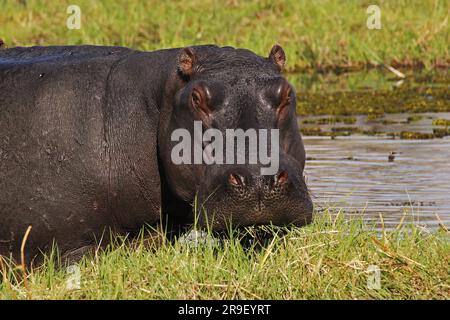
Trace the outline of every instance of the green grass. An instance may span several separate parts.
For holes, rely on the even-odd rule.
[[[389,231],[378,231],[372,226],[357,218],[348,222],[340,216],[327,213],[316,218],[315,222],[307,227],[293,230],[282,236],[275,236],[261,251],[254,247],[244,248],[236,237],[221,246],[213,243],[191,246],[178,242],[152,246],[140,244],[133,247],[120,242],[110,248],[80,262],[81,289],[69,290],[66,285],[70,276],[63,267],[58,269],[50,260],[40,268],[28,272],[26,284],[21,269],[3,261],[0,285],[0,299],[316,299],[450,299],[449,270],[449,254],[448,231],[443,227],[438,231],[428,232],[421,228],[408,225]],[[368,269],[373,264],[381,269],[381,285],[379,289],[367,287]]]
[[[249,48],[260,54],[266,55],[273,43],[280,43],[286,50],[289,62],[288,71],[312,68],[320,69],[359,68],[368,64],[388,63],[394,65],[421,65],[430,68],[437,64],[449,66],[450,62],[449,43],[450,37],[449,18],[450,2],[443,0],[416,0],[376,1],[381,9],[382,30],[369,30],[366,26],[368,15],[365,10],[373,1],[359,1],[355,0],[341,1],[333,0],[305,1],[290,0],[286,1],[193,0],[173,1],[102,0],[96,1],[85,0],[69,1],[38,0],[22,1],[0,0],[1,13],[0,18],[0,36],[8,46],[25,45],[85,44],[120,45],[146,50],[210,43]],[[80,30],[67,30],[67,5],[78,4],[82,11],[82,26]]]

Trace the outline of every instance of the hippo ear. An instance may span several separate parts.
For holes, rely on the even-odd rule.
[[[188,78],[192,76],[194,69],[194,65],[196,62],[196,56],[193,48],[189,47],[183,48],[178,58],[178,69],[181,75],[184,77]]]
[[[271,59],[278,67],[280,71],[283,70],[284,67],[286,63],[286,56],[284,51],[280,45],[276,44],[275,44],[272,48],[269,55],[269,59]]]

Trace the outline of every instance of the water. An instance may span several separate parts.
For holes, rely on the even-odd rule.
[[[435,226],[439,223],[436,213],[446,225],[450,223],[450,138],[426,140],[394,140],[381,137],[357,136],[335,138],[334,140],[326,137],[305,137],[305,145],[308,157],[306,168],[307,181],[312,193],[315,204],[319,207],[337,206],[350,214],[364,212],[365,217],[378,220],[381,213],[386,224],[392,226],[399,222],[405,212],[419,223]],[[388,157],[392,151],[396,152],[394,161],[389,162]]]
[[[380,119],[371,119],[364,115],[354,116],[356,121],[352,124],[317,124],[316,119],[330,117],[325,115],[298,118],[301,128],[312,126],[318,127],[324,132],[332,132],[333,128],[343,126],[356,128],[360,133],[343,136],[303,136],[307,155],[305,174],[317,209],[335,207],[341,209],[349,216],[363,214],[364,219],[380,221],[380,213],[386,227],[395,227],[406,213],[405,223],[412,222],[432,228],[437,228],[439,224],[450,225],[450,135],[443,138],[409,140],[394,138],[390,135],[404,131],[426,133],[433,133],[433,128],[440,128],[432,124],[433,119],[450,119],[450,113],[441,113],[408,113],[386,114]],[[329,89],[332,93],[338,89],[335,80]],[[326,81],[321,83],[321,90],[327,90]],[[386,81],[377,80],[385,89]],[[378,132],[373,135],[365,135],[364,132]],[[450,104],[450,100],[444,97],[444,103]],[[408,118],[415,116],[414,120],[408,122]],[[436,85],[431,82],[425,85]],[[376,86],[370,90],[378,90]],[[357,87],[349,90],[359,90]]]

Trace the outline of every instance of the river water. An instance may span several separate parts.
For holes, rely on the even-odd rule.
[[[383,114],[383,121],[374,121],[365,115],[353,116],[356,120],[352,125],[336,124],[327,124],[317,125],[324,132],[332,132],[333,128],[341,126],[357,128],[361,133],[352,134],[345,136],[303,136],[307,155],[305,174],[316,207],[319,211],[333,206],[335,212],[340,209],[350,217],[354,215],[361,215],[366,219],[381,222],[380,213],[386,227],[395,227],[405,215],[405,223],[412,222],[435,229],[439,224],[450,225],[450,136],[430,139],[405,139],[390,136],[390,133],[407,132],[431,133],[436,126],[432,121],[438,119],[450,119],[450,113]],[[327,115],[320,116],[301,116],[299,122],[301,127],[311,126],[308,121],[314,121]],[[377,134],[369,135],[363,133],[368,131],[377,132]],[[414,121],[408,122],[408,117],[416,117]],[[327,90],[325,85],[321,90]]]

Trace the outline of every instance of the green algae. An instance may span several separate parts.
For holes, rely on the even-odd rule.
[[[355,117],[345,117],[341,116],[339,117],[329,117],[313,119],[306,119],[301,122],[304,124],[316,124],[320,125],[331,124],[341,123],[346,124],[355,124],[357,120]]]
[[[434,128],[433,131],[433,135],[437,138],[442,138],[446,136],[450,136],[450,129],[446,128],[445,129],[441,128]]]
[[[369,115],[369,120],[381,119],[385,113],[411,113],[434,112],[450,112],[450,72],[444,71],[439,73],[427,74],[411,74],[408,79],[395,82],[388,75],[380,74],[381,80],[373,80],[374,84],[370,86],[359,87],[352,82],[358,82],[358,78],[347,77],[347,81],[351,82],[346,88],[345,83],[340,85],[340,90],[327,91],[328,81],[320,77],[322,83],[314,85],[310,83],[305,87],[306,80],[300,82],[295,76],[291,78],[297,81],[296,85],[297,93],[297,111],[299,115],[326,115],[330,117],[349,116],[362,114]],[[413,116],[408,120],[408,123],[421,120]]]
[[[313,75],[309,78],[305,75],[288,75],[289,80],[296,85],[298,108],[298,113],[302,118],[302,134],[307,135],[338,137],[357,134],[366,135],[385,135],[401,139],[421,139],[442,138],[449,135],[450,120],[444,115],[432,115],[433,112],[450,112],[450,73],[447,69],[438,72],[426,73],[418,71],[409,72],[406,79],[398,80],[391,74],[378,71],[370,71],[339,75]],[[426,128],[425,133],[416,132]]]
[[[399,137],[402,139],[411,139],[415,140],[420,139],[432,139],[435,137],[434,134],[430,133],[415,132],[403,131],[401,133],[400,131]]]
[[[409,116],[406,121],[408,123],[417,122],[423,119],[423,116],[417,115],[412,115],[414,116]]]
[[[393,91],[348,92],[336,92],[328,94],[315,94],[303,93],[298,96],[298,105],[297,110],[300,115],[343,115],[368,114],[373,119],[377,119],[381,117],[386,113],[396,113],[445,112],[450,112],[450,94],[448,89],[444,88],[412,88]]]
[[[321,136],[323,132],[322,132],[321,128],[313,127],[305,127],[300,129],[301,133],[306,136]]]
[[[450,120],[444,119],[436,119],[432,121],[432,125],[437,126],[442,126],[449,127],[450,125]]]
[[[362,131],[357,127],[334,127],[330,129],[332,130],[330,131],[337,133],[359,133]]]

